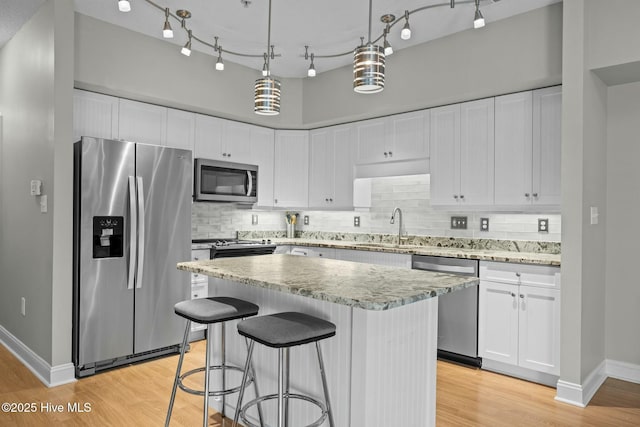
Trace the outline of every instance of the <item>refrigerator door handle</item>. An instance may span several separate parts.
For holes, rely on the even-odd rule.
[[[138,219],[138,248],[137,265],[136,284],[136,288],[140,289],[142,285],[145,250],[145,214],[144,199],[143,180],[140,176],[136,177],[137,183],[137,197]]]
[[[136,196],[136,186],[135,177],[129,175],[128,179],[129,189],[129,210],[130,232],[129,263],[127,285],[127,289],[130,290],[134,289],[135,269],[138,250],[137,249],[137,239]]]
[[[252,172],[251,171],[247,171],[247,177],[248,185],[244,188],[247,188],[247,191],[246,196],[250,196],[252,194],[253,186]]]

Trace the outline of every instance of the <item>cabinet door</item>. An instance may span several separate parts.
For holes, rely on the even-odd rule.
[[[243,163],[248,163],[252,160],[251,149],[251,130],[252,126],[244,123],[224,120],[223,129],[223,135],[222,144],[223,148],[222,153],[223,159],[234,162]]]
[[[459,204],[464,205],[493,205],[494,199],[494,99],[490,98],[461,104],[460,157],[460,187]]]
[[[334,176],[333,183],[333,197],[332,208],[344,208],[353,209],[353,203],[354,172],[353,153],[353,127],[350,125],[333,127],[333,172]]]
[[[360,164],[374,163],[384,161],[390,158],[388,153],[386,140],[387,136],[386,131],[386,125],[387,119],[377,119],[359,122],[355,126],[357,149],[357,163]]]
[[[428,142],[429,138],[429,114],[427,110],[391,116],[389,119],[389,133],[391,141],[391,145],[387,148],[391,151],[390,158],[394,160],[410,160],[429,157],[429,146]]]
[[[226,156],[222,158],[222,120],[214,117],[200,114],[196,114],[195,129],[195,143],[194,152],[196,158],[200,158],[221,160],[225,160]]]
[[[73,107],[73,131],[74,141],[78,141],[83,136],[87,136],[99,138],[112,139],[118,138],[118,118],[119,102],[118,98],[79,90],[74,90]]]
[[[459,198],[460,192],[460,104],[430,109],[430,137],[431,205],[449,205],[456,204]]]
[[[258,197],[257,206],[272,207],[274,200],[274,130],[261,127],[255,126],[251,128],[252,159],[250,163],[258,165]]]
[[[561,202],[561,115],[562,91],[561,87],[552,87],[533,91],[533,202],[542,205],[552,205],[559,206]]]
[[[510,285],[480,280],[479,301],[478,338],[478,352],[480,357],[516,365],[518,361],[518,286]]]
[[[520,285],[519,290],[519,366],[550,374],[559,375],[560,348],[560,290],[540,288]]]
[[[334,143],[333,139],[334,133],[330,127],[316,130],[310,132],[309,147],[310,156],[309,165],[309,206],[316,208],[330,208],[333,200],[334,174],[333,149]]]
[[[532,185],[532,104],[532,91],[495,97],[495,205],[527,205],[531,203]]]
[[[195,115],[194,113],[173,109],[168,109],[167,114],[167,146],[173,148],[178,148],[191,150],[193,153],[195,140]]]
[[[274,207],[296,207],[300,208],[308,206],[308,183],[309,149],[309,133],[306,131],[276,131],[275,136]]]
[[[167,113],[167,108],[145,103],[120,99],[119,108],[119,139],[135,142],[157,145],[166,145]]]

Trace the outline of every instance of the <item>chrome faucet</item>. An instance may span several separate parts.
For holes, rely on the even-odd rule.
[[[399,218],[398,237],[398,245],[402,244],[401,243],[402,225],[402,212],[400,208],[399,207],[395,207],[392,213],[391,219],[390,220],[390,224],[395,224],[395,217],[397,212]]]

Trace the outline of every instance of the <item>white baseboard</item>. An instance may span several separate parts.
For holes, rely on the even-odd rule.
[[[607,359],[606,364],[606,370],[608,377],[614,378],[630,382],[636,383],[640,383],[640,365],[633,364],[614,360]]]
[[[589,402],[606,379],[610,377],[630,382],[640,383],[640,365],[607,359],[602,362],[586,379],[582,385],[559,380],[557,384],[557,394],[555,399],[562,402],[581,407],[585,407]]]
[[[0,343],[6,348],[24,365],[43,383],[48,387],[52,387],[76,381],[74,370],[74,365],[70,363],[60,365],[52,366],[29,348],[0,324]]]

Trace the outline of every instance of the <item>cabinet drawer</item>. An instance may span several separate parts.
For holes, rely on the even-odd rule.
[[[210,250],[208,249],[199,249],[195,250],[191,250],[191,260],[194,261],[202,260],[206,260],[210,259]]]
[[[208,285],[209,284],[205,283],[204,284],[192,285],[191,290],[191,299],[195,299],[208,297]]]
[[[480,261],[480,280],[519,285],[523,285],[547,288],[555,288],[559,289],[561,281],[560,276],[560,268],[550,266],[523,264],[510,263],[488,262]]]

